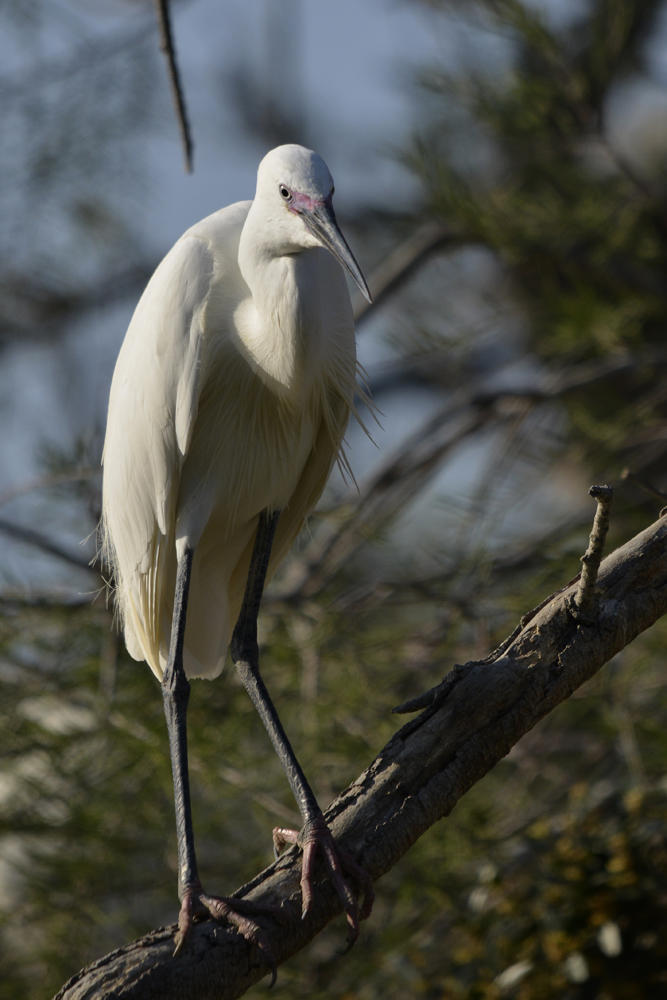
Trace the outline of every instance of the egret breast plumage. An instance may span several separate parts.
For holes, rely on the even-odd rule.
[[[336,223],[332,205],[333,182],[324,161],[312,151],[291,144],[271,151],[260,164],[255,199],[227,206],[190,228],[161,262],[138,304],[121,349],[112,382],[103,461],[103,550],[115,578],[116,602],[130,655],[147,663],[162,682],[168,717],[178,814],[179,805],[178,726],[185,728],[185,712],[173,691],[190,691],[185,676],[213,678],[221,672],[235,624],[236,665],[259,677],[249,610],[291,546],[320,497],[341,447],[356,388],[356,359],[353,317],[343,267],[368,296],[364,279]],[[181,943],[187,935],[193,897],[215,914],[197,879],[193,846],[178,834],[182,890]],[[322,840],[320,811],[305,781],[297,787],[286,766],[306,824],[318,829],[314,841]],[[279,724],[277,736],[266,726],[283,761],[293,753]],[[313,888],[305,884],[304,905]]]

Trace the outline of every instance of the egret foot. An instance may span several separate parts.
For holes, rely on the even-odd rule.
[[[372,880],[367,871],[337,843],[322,815],[305,824],[301,831],[279,828],[273,830],[274,850],[277,858],[283,846],[297,844],[303,852],[301,887],[302,891],[302,920],[312,907],[314,899],[313,879],[316,856],[319,851],[324,857],[331,880],[344,908],[348,924],[348,951],[359,937],[359,922],[370,917],[375,897]],[[359,905],[344,875],[353,877],[364,896],[363,907],[359,911]]]
[[[238,898],[210,896],[203,889],[200,883],[189,887],[184,891],[178,922],[178,930],[175,940],[174,956],[178,955],[183,948],[197,916],[210,916],[220,923],[225,923],[234,928],[250,943],[258,947],[271,970],[272,978],[270,986],[274,986],[277,976],[277,966],[270,943],[266,934],[254,918],[262,915],[275,917],[284,915],[280,907]]]

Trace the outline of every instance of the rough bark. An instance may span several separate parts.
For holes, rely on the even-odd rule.
[[[582,615],[575,602],[576,584],[569,585],[522,619],[514,633],[488,659],[456,668],[420,702],[428,708],[399,731],[367,769],[332,805],[326,814],[335,835],[376,879],[389,870],[429,826],[450,813],[459,798],[494,766],[529,729],[599,670],[604,664],[667,611],[667,520],[665,516],[602,561],[592,608]],[[104,957],[71,979],[57,995],[57,1000],[153,1000],[233,1000],[268,973],[260,953],[233,931],[208,920],[197,925],[183,954],[172,958],[175,926],[160,929]],[[285,920],[261,919],[279,964],[303,948],[342,909],[335,893],[321,871],[315,908],[304,922],[300,920],[300,858],[293,848],[237,893],[260,901],[283,904]]]

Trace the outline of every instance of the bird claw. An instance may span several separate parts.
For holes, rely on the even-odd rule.
[[[297,844],[303,852],[301,887],[302,891],[302,920],[307,915],[314,902],[314,885],[313,881],[315,861],[318,852],[323,855],[333,885],[343,905],[348,924],[348,952],[358,938],[360,920],[367,919],[371,912],[375,896],[371,877],[361,865],[337,843],[322,815],[306,824],[301,831],[281,828],[275,828],[273,832],[274,851],[277,857],[284,846]],[[354,878],[365,898],[361,910],[345,876]]]
[[[249,900],[227,897],[209,896],[200,885],[190,887],[184,891],[178,922],[178,930],[175,940],[174,958],[182,952],[197,916],[209,916],[221,923],[225,923],[235,929],[250,943],[259,949],[272,974],[270,988],[275,984],[277,977],[277,964],[268,938],[263,930],[253,918],[262,915],[277,917],[284,916],[284,912],[278,907]]]

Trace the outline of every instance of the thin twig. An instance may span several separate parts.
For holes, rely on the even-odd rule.
[[[370,275],[368,283],[373,300],[370,304],[359,294],[355,293],[353,301],[355,323],[358,324],[365,319],[382,303],[411,277],[413,273],[437,251],[447,246],[460,244],[464,242],[459,235],[448,231],[440,223],[427,223],[419,228],[399,245]]]
[[[442,704],[455,686],[471,668],[492,662],[500,658],[528,625],[554,598],[558,597],[580,580],[580,573],[574,578],[531,610],[525,613],[511,634],[503,640],[493,652],[481,660],[469,661],[465,664],[455,664],[438,685],[392,709],[392,714],[410,714]]]
[[[105,274],[101,280],[92,282],[86,286],[79,283],[76,288],[58,288],[45,281],[9,272],[4,280],[0,291],[9,314],[9,321],[5,322],[1,338],[3,342],[28,337],[34,340],[43,340],[59,334],[74,316],[132,296],[143,289],[160,260],[156,259],[134,264],[114,274]]]
[[[79,469],[66,472],[46,475],[20,484],[0,494],[0,507],[17,498],[25,495],[36,490],[47,489],[65,484],[87,481],[100,475],[100,469],[91,469],[83,470]]]
[[[11,593],[0,593],[0,607],[7,609],[18,609],[33,608],[59,611],[86,610],[94,607],[97,595],[91,599],[91,593],[75,596],[69,599],[59,599],[47,594],[30,595]]]
[[[97,67],[121,53],[126,53],[136,46],[142,44],[144,40],[154,29],[153,21],[142,20],[139,24],[112,37],[101,33],[98,39],[87,37],[64,57],[58,56],[46,60],[41,58],[25,68],[23,72],[0,76],[0,95],[5,110],[8,101],[17,99],[24,100],[31,88],[52,86],[77,74],[89,71],[91,67]]]
[[[234,768],[228,766],[219,768],[218,774],[223,780],[232,785],[243,789],[248,797],[258,803],[269,813],[278,817],[283,821],[297,827],[301,825],[302,821],[298,813],[286,806],[273,796],[267,793],[253,789],[250,785],[246,775]]]
[[[295,602],[318,594],[358,548],[364,538],[381,529],[387,521],[405,507],[440,467],[442,462],[455,446],[499,416],[497,406],[506,400],[526,401],[532,404],[545,400],[557,399],[573,389],[592,384],[620,371],[633,370],[641,363],[639,358],[627,358],[577,365],[560,372],[545,373],[541,382],[525,388],[489,390],[483,383],[453,395],[435,415],[431,417],[390,455],[387,461],[362,487],[359,500],[341,522],[323,528],[272,591],[273,598]],[[655,356],[654,364],[664,364],[664,358]]]
[[[631,470],[627,468],[622,472],[621,477],[624,481],[631,482],[638,486],[650,494],[667,503],[667,494],[656,487],[644,479],[631,472]]]
[[[49,554],[57,557],[78,568],[97,573],[90,565],[88,560],[78,556],[62,548],[45,535],[32,529],[21,526],[4,519],[0,519],[0,532],[16,540],[36,547]]]
[[[169,12],[169,0],[154,0],[161,36],[161,42],[160,47],[167,59],[169,77],[176,114],[184,150],[186,172],[191,173],[193,168],[193,146],[175,50]]]
[[[592,486],[589,491],[589,495],[597,501],[597,509],[587,551],[581,559],[583,565],[578,587],[574,600],[577,609],[583,612],[590,611],[593,605],[595,588],[605,540],[608,531],[611,507],[613,500],[613,489],[609,486]]]
[[[377,530],[409,502],[435,473],[445,455],[471,433],[483,426],[488,418],[488,410],[483,406],[467,405],[467,398],[460,407],[458,395],[453,403],[449,403],[412,436],[368,482],[351,514],[343,523],[319,532],[299,562],[295,563],[277,590],[281,599],[293,601],[305,597],[312,598],[323,589],[327,582],[345,563],[358,548],[361,540]]]

